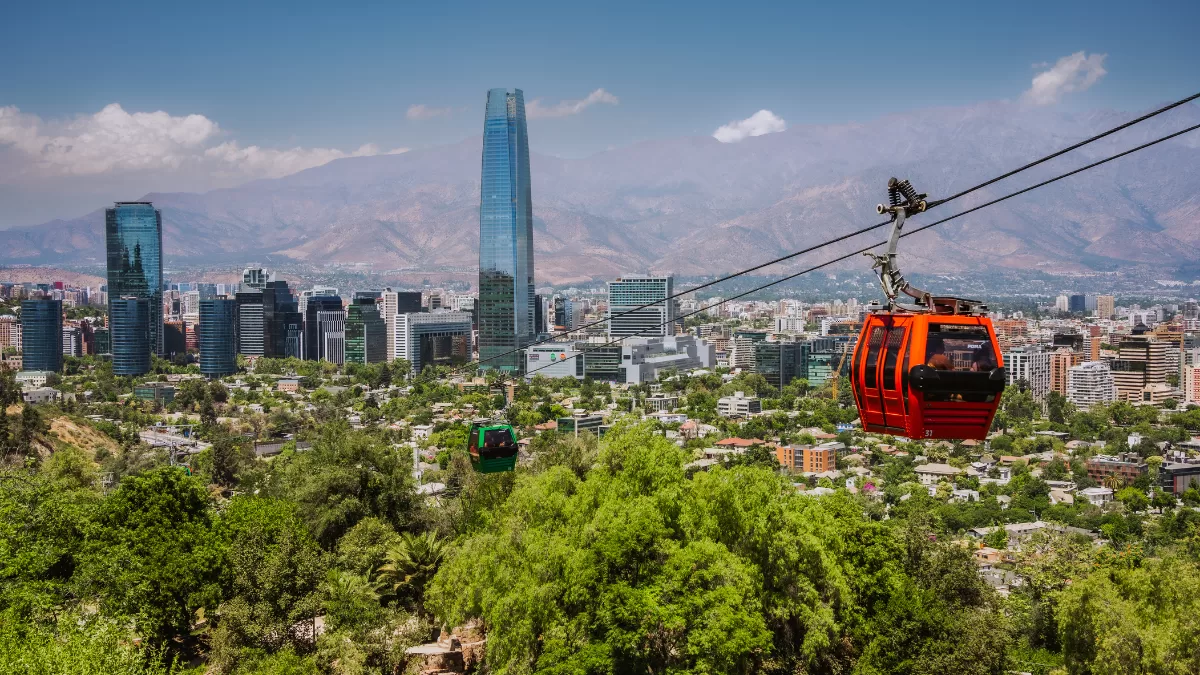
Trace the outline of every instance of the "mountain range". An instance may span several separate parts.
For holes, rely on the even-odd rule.
[[[582,158],[531,157],[538,283],[567,283],[647,271],[694,275],[728,272],[800,249],[880,220],[873,207],[885,199],[888,176],[907,178],[936,200],[1129,119],[1133,114],[1111,111],[1067,112],[997,102],[965,107],[916,110],[860,123],[802,126],[729,144],[707,137],[685,137],[643,142]],[[166,263],[240,262],[267,256],[310,264],[370,263],[376,271],[471,270],[477,263],[480,141],[476,139],[394,155],[341,159],[285,177],[202,193],[154,193],[144,196],[163,210]],[[902,267],[912,271],[951,273],[992,267],[1063,272],[1144,264],[1176,266],[1200,262],[1200,134],[1193,133],[904,239]],[[82,217],[0,231],[0,264],[100,264],[104,259],[103,208]],[[1190,104],[912,219],[913,228],[1199,121],[1200,108]],[[766,272],[792,271],[883,239],[880,231],[789,261]]]

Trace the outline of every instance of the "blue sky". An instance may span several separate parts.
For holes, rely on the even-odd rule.
[[[27,166],[36,144],[6,138],[0,117],[0,201],[20,202],[0,219],[1,227],[48,215],[74,216],[86,196],[113,190],[200,189],[279,172],[279,167],[332,155],[278,155],[266,151],[300,148],[344,153],[425,147],[478,134],[488,87],[520,87],[545,110],[604,89],[599,101],[572,114],[531,120],[532,145],[539,152],[574,157],[649,138],[711,134],[721,125],[767,109],[788,125],[845,122],[913,108],[1020,98],[1034,76],[1070,54],[1102,55],[1103,76],[1055,99],[1054,106],[1138,109],[1192,92],[1198,84],[1200,3],[1194,2],[919,2],[910,13],[896,10],[896,3],[702,2],[674,3],[320,3],[290,2],[122,3],[118,9],[93,2],[9,2],[0,31],[0,106],[23,130],[37,128],[42,137],[73,138],[62,126],[116,103],[124,113],[165,111],[173,119],[201,115],[211,129],[194,117],[189,132],[199,134],[192,151],[224,143],[221,170],[178,156],[165,168],[146,169],[148,159],[114,167]],[[29,195],[58,199],[55,207],[32,205]],[[411,105],[440,113],[409,116]]]

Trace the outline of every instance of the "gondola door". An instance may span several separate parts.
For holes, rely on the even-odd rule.
[[[882,401],[883,413],[883,422],[887,433],[902,435],[907,433],[906,417],[907,413],[907,402],[903,393],[902,383],[904,356],[909,340],[913,317],[899,316],[893,318],[893,322],[886,334],[879,366],[880,397]]]
[[[857,364],[861,373],[861,380],[855,383],[855,387],[861,387],[861,406],[860,414],[865,431],[882,432],[886,424],[879,380],[879,366],[891,316],[875,315],[870,318],[869,328],[865,333],[866,344],[861,362]]]

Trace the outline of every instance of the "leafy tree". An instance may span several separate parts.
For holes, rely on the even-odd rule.
[[[382,519],[397,529],[403,529],[418,521],[420,503],[416,497],[411,454],[365,432],[351,431],[344,421],[326,425],[321,436],[315,440],[311,449],[275,458],[270,493],[275,496],[291,500],[298,504],[299,512],[319,542],[328,549],[347,531],[364,518],[374,516]]]
[[[1142,490],[1131,486],[1120,490],[1115,496],[1121,502],[1131,511],[1138,512],[1146,509],[1149,505],[1149,501],[1146,495]]]
[[[0,622],[0,671],[8,675],[73,675],[77,673],[102,673],[106,675],[168,675],[181,672],[179,668],[164,663],[159,648],[138,644],[128,639],[127,629],[120,621],[107,617],[89,617],[76,612],[65,612],[52,624],[27,624],[8,617]]]
[[[388,549],[399,541],[399,536],[391,526],[378,518],[368,517],[360,521],[338,540],[333,563],[337,568],[358,574],[370,575],[384,563]]]
[[[81,593],[97,595],[105,612],[132,617],[139,631],[155,645],[175,644],[173,638],[189,636],[191,620],[198,607],[215,607],[220,594],[219,577],[222,557],[221,546],[212,529],[209,495],[202,484],[179,468],[167,467],[128,477],[101,503],[94,521],[87,526],[87,540],[74,579]]]
[[[325,574],[321,551],[297,514],[295,505],[275,499],[250,496],[239,496],[231,500],[218,522],[216,530],[226,549],[224,568],[226,590],[218,611],[220,619],[212,638],[215,663],[236,664],[240,649],[248,647],[274,652],[288,645],[303,651],[312,647],[312,621],[321,608],[317,588]]]

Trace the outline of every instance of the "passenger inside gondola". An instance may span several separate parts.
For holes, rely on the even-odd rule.
[[[937,370],[951,370],[953,366],[951,359],[946,355],[944,341],[940,338],[930,338],[927,348],[927,361],[926,365]]]

